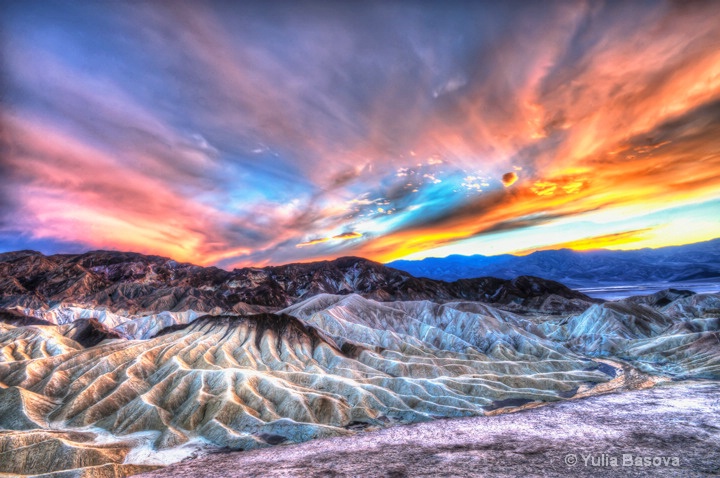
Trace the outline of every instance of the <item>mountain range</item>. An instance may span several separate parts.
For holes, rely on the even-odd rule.
[[[567,249],[539,251],[524,256],[506,255],[489,256],[477,255],[452,255],[441,258],[427,258],[420,260],[399,260],[388,263],[387,266],[407,272],[415,276],[449,281],[482,276],[490,276],[508,279],[523,275],[537,276],[561,282],[571,287],[580,288],[617,284],[644,284],[658,282],[681,282],[702,280],[720,282],[720,238],[709,241],[686,245],[661,248],[620,251],[609,250],[575,251]]]
[[[362,258],[344,257],[331,261],[292,264],[259,268],[245,268],[227,271],[213,267],[202,267],[156,256],[107,251],[95,251],[77,255],[60,255],[46,256],[32,250],[0,254],[0,308],[20,307],[35,310],[56,308],[60,305],[80,305],[128,314],[163,311],[180,312],[190,310],[205,312],[215,311],[256,313],[284,307],[321,293],[342,294],[358,293],[367,298],[383,301],[427,299],[437,301],[472,300],[498,304],[511,309],[554,313],[572,310],[583,310],[594,300],[557,282],[525,276],[509,280],[486,277],[467,279],[450,282],[414,277],[410,274]]]

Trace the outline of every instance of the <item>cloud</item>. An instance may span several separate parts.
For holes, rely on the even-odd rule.
[[[714,198],[720,186],[720,54],[719,5],[710,2],[626,3],[474,4],[385,3],[332,5],[313,1],[266,6],[251,2],[115,3],[102,9],[86,1],[62,7],[51,3],[17,2],[3,6],[2,87],[4,96],[0,145],[0,247],[12,247],[11,235],[45,244],[121,248],[173,256],[203,264],[263,264],[355,254],[385,261],[496,234],[520,234],[539,225],[573,224],[581,231],[588,214],[653,213]],[[617,247],[634,242],[632,234],[617,237]],[[597,244],[616,230],[595,234]]]
[[[542,180],[535,181],[529,189],[538,196],[552,196],[560,191],[566,194],[575,194],[581,191],[588,184],[588,180],[583,177],[557,177],[552,180],[554,181]]]
[[[508,187],[515,183],[518,179],[518,175],[514,172],[509,172],[502,175],[502,182],[505,187]]]
[[[316,238],[308,241],[303,242],[296,245],[297,248],[309,246],[326,242],[330,240],[330,238]]]
[[[348,239],[352,239],[359,238],[363,236],[361,233],[350,231],[352,232],[345,232],[341,234],[333,236],[332,239],[341,240]]]
[[[546,181],[536,181],[531,188],[531,191],[540,196],[549,196],[554,194],[557,188],[557,184],[552,182]]]
[[[650,233],[656,230],[656,228],[650,227],[614,233],[587,237],[577,240],[557,243],[547,246],[539,248],[534,248],[523,251],[517,251],[516,254],[520,255],[524,255],[541,250],[550,250],[566,248],[581,251],[612,248],[619,246],[627,247],[629,245],[643,241],[651,237]]]
[[[114,156],[88,146],[60,132],[37,123],[5,115],[3,121],[9,141],[3,145],[5,163],[11,173],[1,189],[17,198],[9,214],[13,219],[2,231],[31,231],[34,238],[41,239],[53,238],[61,242],[83,243],[92,248],[114,248],[165,254],[180,259],[210,264],[230,255],[244,254],[277,238],[266,234],[266,229],[251,217],[243,218],[230,215],[220,209],[206,205],[183,193],[184,185],[174,185],[136,170],[119,155]],[[275,212],[267,211],[263,219],[268,219]]]
[[[340,241],[359,238],[364,236],[362,234],[354,231],[350,231],[329,237],[325,237],[312,239],[308,241],[303,242],[296,245],[297,248],[304,247],[319,244],[325,243],[329,241]]]

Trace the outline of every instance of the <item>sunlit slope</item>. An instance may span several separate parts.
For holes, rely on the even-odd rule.
[[[120,465],[148,465],[176,461],[201,446],[247,449],[285,442],[351,433],[350,429],[484,413],[506,405],[558,400],[612,378],[598,369],[598,364],[561,348],[538,355],[500,344],[484,353],[466,339],[438,329],[430,342],[423,341],[423,326],[395,324],[396,332],[376,330],[348,319],[346,337],[340,341],[329,324],[327,330],[310,324],[323,322],[321,314],[306,322],[289,315],[267,315],[203,317],[188,325],[178,325],[149,340],[109,339],[88,349],[61,334],[63,326],[3,326],[0,339],[7,360],[0,364],[0,428],[14,432],[0,432],[0,444],[8,454],[0,466],[2,473],[35,474],[70,469],[125,473]],[[28,459],[29,449],[48,457]],[[61,463],[54,457],[56,452],[71,457]],[[7,350],[22,341],[22,352]],[[370,302],[354,295],[343,299]],[[385,305],[359,303],[367,309]]]

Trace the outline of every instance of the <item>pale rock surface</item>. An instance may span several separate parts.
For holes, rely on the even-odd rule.
[[[397,427],[345,437],[317,440],[301,444],[239,453],[218,453],[141,475],[137,478],[186,478],[211,475],[232,478],[257,477],[437,477],[605,477],[631,476],[640,477],[707,477],[720,475],[720,385],[716,382],[672,383],[650,389],[562,402],[520,412],[489,417],[443,420]],[[623,455],[630,455],[634,464],[637,457],[666,458],[657,466],[623,466]],[[618,466],[613,467],[611,457],[617,461]]]
[[[510,281],[488,278],[450,283],[424,280],[353,257],[335,261],[229,272],[179,263],[163,258],[109,252],[47,257],[35,253],[0,255],[0,305],[13,310],[0,310],[0,472],[8,475],[123,476],[219,449],[248,450],[320,438],[349,436],[365,430],[443,418],[485,416],[561,401],[560,408],[580,403],[574,399],[611,392],[643,389],[675,379],[720,379],[719,294],[670,294],[598,305],[559,284],[527,277]],[[533,450],[533,435],[526,436],[516,450]],[[522,414],[547,413],[543,407]]]

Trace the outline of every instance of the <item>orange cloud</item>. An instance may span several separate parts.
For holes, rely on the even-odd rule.
[[[644,134],[620,144],[608,144],[608,153],[601,153],[587,157],[581,164],[588,165],[576,170],[593,172],[592,181],[575,176],[559,175],[516,188],[485,193],[475,201],[435,219],[413,225],[362,244],[358,253],[378,260],[389,261],[422,251],[429,250],[461,240],[498,231],[498,225],[505,225],[502,230],[514,227],[521,229],[527,225],[525,218],[536,218],[550,222],[554,216],[570,219],[590,212],[631,208],[643,213],[662,210],[670,205],[687,204],[715,197],[720,189],[720,146],[715,139],[720,137],[720,118],[714,119],[714,109],[710,107],[705,110],[688,112],[688,120],[658,126],[653,134],[663,134],[663,146],[648,148]],[[613,235],[567,245],[567,247],[591,247],[632,245],[642,239],[639,231],[627,234]],[[702,130],[689,130],[684,126],[686,121],[702,124]],[[712,237],[699,237],[692,231],[687,231],[688,240],[712,239]],[[679,244],[679,238],[675,237],[672,243]]]
[[[346,240],[358,238],[364,236],[360,233],[351,231],[343,233],[330,237],[326,237],[313,239],[308,241],[297,244],[296,247],[302,247],[314,245],[324,243],[333,240],[335,241],[340,240]]]
[[[534,248],[522,251],[515,252],[516,255],[526,255],[536,251],[560,249],[564,248],[581,251],[611,248],[619,246],[627,246],[639,242],[644,241],[651,237],[649,233],[653,232],[656,228],[644,228],[634,230],[589,237],[573,241],[558,243],[540,248]]]
[[[557,184],[552,182],[546,181],[536,181],[531,188],[532,192],[539,196],[549,196],[554,194],[557,188]]]
[[[332,239],[341,240],[351,239],[358,238],[363,236],[362,234],[357,232],[351,231],[352,232],[347,232],[337,235],[333,236]]]
[[[312,239],[308,241],[297,244],[296,247],[301,248],[299,247],[304,247],[318,244],[326,242],[330,240],[331,239],[326,237],[324,238],[320,238]]]
[[[518,179],[518,175],[514,172],[507,172],[509,173],[505,173],[502,177],[502,182],[505,187],[508,187],[515,183]]]
[[[566,194],[576,194],[587,185],[587,180],[581,178],[567,177],[558,177],[553,179],[553,181],[543,180],[536,181],[529,189],[538,196],[553,196],[559,187]]]
[[[16,178],[22,179],[16,204],[14,226],[31,232],[35,238],[52,238],[86,245],[90,248],[103,248],[127,250],[163,255],[200,264],[212,264],[226,258],[250,253],[258,242],[249,236],[261,237],[263,225],[243,220],[196,201],[193,197],[173,190],[173,184],[142,173],[117,157],[82,143],[72,137],[41,124],[4,114],[3,122],[8,153],[4,159]],[[232,227],[237,233],[229,234],[226,227]]]

